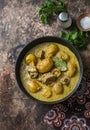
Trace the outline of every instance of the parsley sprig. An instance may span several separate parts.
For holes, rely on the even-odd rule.
[[[50,18],[53,14],[57,14],[61,12],[61,11],[65,11],[66,9],[66,7],[64,3],[60,0],[45,0],[45,3],[42,4],[42,6],[37,8],[40,16],[40,18],[43,24],[49,24],[50,22]]]
[[[60,33],[60,37],[66,40],[67,40],[77,48],[80,50],[85,49],[88,43],[89,37],[89,36],[88,32],[83,32],[75,28],[71,31],[73,32],[62,32]]]

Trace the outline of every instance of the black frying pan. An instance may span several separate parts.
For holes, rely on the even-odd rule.
[[[77,50],[78,49],[74,49],[76,48],[74,47],[66,41],[58,37],[50,36],[45,36],[47,37],[42,37],[34,40],[25,46],[20,53],[17,59],[15,67],[15,73],[17,82],[22,91],[28,96],[29,96],[29,97],[41,102],[41,103],[52,104],[58,103],[64,101],[76,92],[77,88],[78,88],[82,78],[83,72],[83,66],[82,61],[80,55]],[[28,93],[24,88],[20,78],[20,69],[21,63],[24,57],[29,50],[30,52],[30,49],[36,46],[36,45],[44,43],[45,42],[54,42],[59,43],[66,46],[67,47],[75,54],[78,60],[80,68],[80,76],[78,82],[76,86],[72,92],[73,93],[71,93],[66,97],[63,99],[56,101],[52,102],[48,102],[42,101],[36,99],[31,96],[30,97],[30,93],[29,95]]]

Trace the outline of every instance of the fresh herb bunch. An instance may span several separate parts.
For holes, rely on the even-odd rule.
[[[85,49],[88,43],[89,38],[89,34],[87,32],[83,32],[75,28],[75,29],[72,30],[72,32],[62,32],[60,33],[60,37],[66,40],[67,40],[77,48],[80,50]]]
[[[40,18],[43,24],[49,24],[50,17],[55,13],[56,14],[62,11],[65,11],[66,9],[66,7],[64,3],[60,0],[45,0],[45,3],[41,5],[43,6],[37,8],[40,16]]]

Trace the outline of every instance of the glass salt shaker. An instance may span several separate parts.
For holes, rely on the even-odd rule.
[[[70,27],[72,23],[72,19],[71,18],[67,12],[61,12],[58,17],[57,21],[59,26],[65,29]]]

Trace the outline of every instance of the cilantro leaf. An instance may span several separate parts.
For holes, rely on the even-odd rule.
[[[37,8],[37,9],[39,13],[40,17],[41,20],[43,24],[49,24],[50,19],[53,14],[55,13],[56,14],[62,11],[65,11],[66,9],[66,7],[64,3],[60,0],[55,1],[53,0],[45,0],[45,2],[41,5],[42,6]]]
[[[67,40],[77,48],[81,50],[81,49],[85,49],[88,43],[89,38],[89,34],[87,32],[83,32],[77,29],[73,29],[72,32],[62,32],[60,33],[60,37],[66,40]]]

